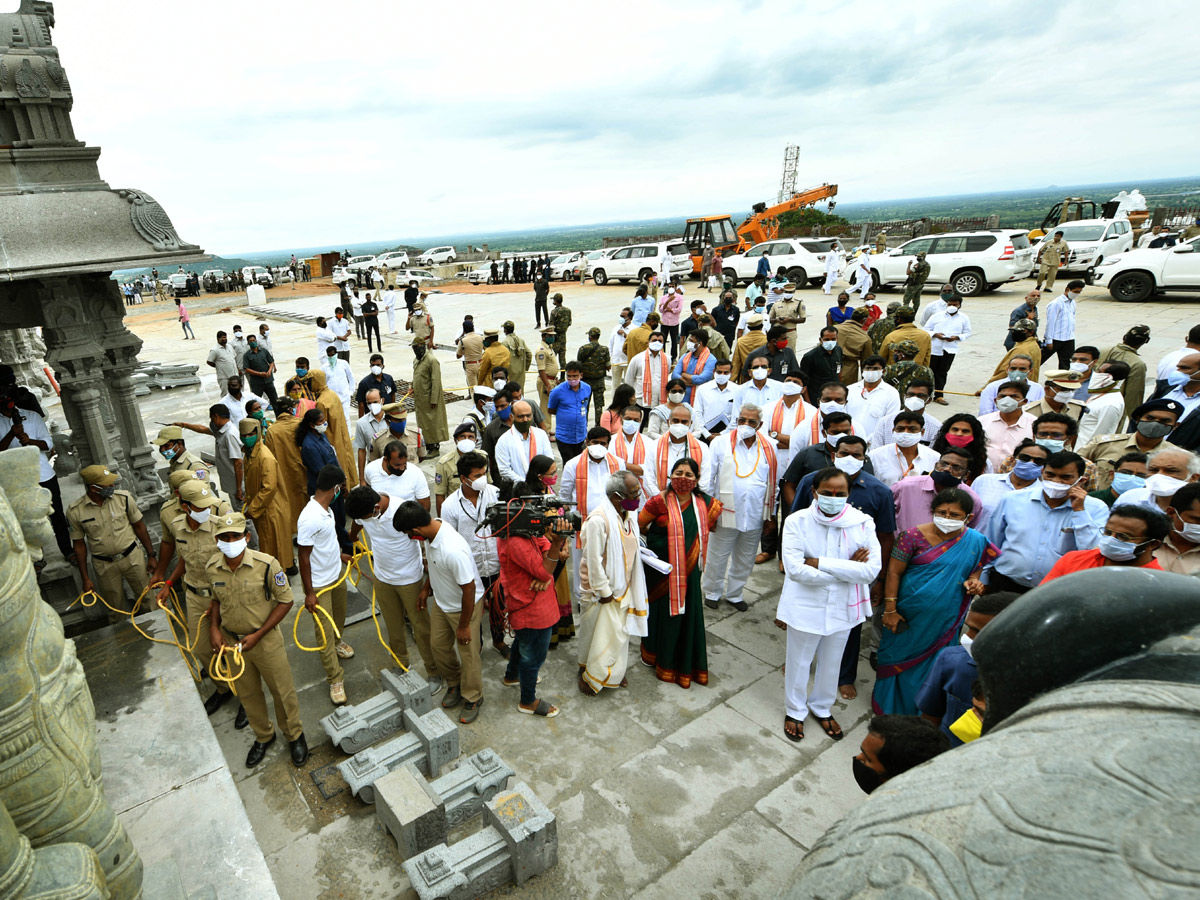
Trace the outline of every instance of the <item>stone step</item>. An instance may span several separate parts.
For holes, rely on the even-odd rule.
[[[143,900],[188,900],[178,866],[172,856],[144,866],[142,893]]]

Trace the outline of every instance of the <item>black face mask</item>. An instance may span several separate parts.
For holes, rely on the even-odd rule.
[[[856,757],[852,761],[852,768],[855,781],[863,792],[869,795],[884,782],[878,772]]]
[[[939,490],[945,490],[951,488],[957,487],[961,484],[962,480],[949,472],[936,470],[931,473],[932,480]]]

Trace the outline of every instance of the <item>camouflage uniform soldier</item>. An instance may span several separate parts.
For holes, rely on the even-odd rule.
[[[903,398],[910,382],[917,380],[925,380],[933,383],[934,376],[931,369],[913,361],[920,349],[914,341],[902,340],[891,344],[892,351],[897,360],[886,368],[883,377],[884,381],[895,388]]]
[[[916,258],[909,266],[907,270],[908,278],[906,284],[904,296],[904,305],[913,309],[914,313],[919,309],[922,289],[930,273],[930,267],[926,260],[926,251],[917,252]]]
[[[887,305],[887,315],[871,326],[868,333],[873,345],[875,354],[879,354],[884,340],[897,326],[893,314],[899,309],[901,304],[896,300]]]
[[[579,348],[575,357],[582,367],[582,379],[591,387],[597,426],[604,410],[605,394],[605,381],[610,362],[610,354],[607,348],[599,343],[600,329],[593,326],[588,332],[589,342]]]
[[[564,305],[562,293],[556,293],[553,297],[553,309],[550,315],[550,323],[556,330],[555,348],[558,356],[559,367],[564,370],[567,362],[566,353],[566,337],[567,331],[572,322],[571,310]]]

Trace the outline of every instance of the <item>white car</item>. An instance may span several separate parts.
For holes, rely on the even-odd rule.
[[[456,260],[457,256],[454,246],[441,246],[428,249],[421,254],[418,258],[418,263],[425,266],[452,262]]]
[[[274,279],[270,272],[264,267],[260,266],[247,266],[242,268],[242,274],[247,284],[260,284],[266,287],[270,287],[274,285]]]
[[[569,280],[574,280],[578,279],[580,273],[580,269],[583,257],[587,258],[589,274],[598,265],[600,261],[609,259],[619,248],[614,247],[591,251],[585,254],[581,258],[576,260],[572,265],[569,274]]]
[[[722,275],[732,280],[735,285],[740,281],[751,282],[757,273],[759,263],[763,256],[768,256],[772,276],[780,266],[785,267],[787,277],[799,287],[807,284],[820,284],[824,282],[826,256],[830,241],[787,239],[766,242],[755,245],[743,254],[736,254],[723,259]]]
[[[408,267],[410,264],[409,254],[405,251],[391,251],[375,257],[374,265],[379,268],[385,265],[391,270]]]
[[[491,267],[492,263],[489,261],[471,270],[457,272],[455,278],[465,280],[472,284],[486,284],[489,280],[491,276]]]
[[[585,255],[583,252],[574,252],[559,255],[551,261],[550,266],[551,280],[566,280],[571,276],[580,259]]]
[[[1133,231],[1127,219],[1091,219],[1068,222],[1050,229],[1042,240],[1052,240],[1055,232],[1062,231],[1064,241],[1068,244],[1069,252],[1066,264],[1059,269],[1060,274],[1085,272],[1091,267],[1100,265],[1104,259],[1133,249]]]
[[[1157,294],[1179,291],[1193,292],[1200,291],[1200,236],[1168,248],[1138,249],[1109,257],[1095,268],[1091,283],[1107,288],[1114,299],[1125,301],[1144,301]]]
[[[336,266],[333,271],[332,276],[332,280],[333,284],[340,286],[345,282],[356,283],[357,280],[355,271],[348,268],[349,267]]]
[[[429,281],[439,280],[432,272],[426,269],[406,269],[397,271],[394,275],[393,282],[399,290],[401,285],[407,286],[409,282],[416,281],[420,284]]]
[[[187,295],[187,285],[188,275],[185,273],[174,273],[167,276],[166,282],[172,291],[174,297],[182,297]]]
[[[373,255],[361,255],[359,256],[353,256],[348,259],[344,267],[352,272],[361,271],[368,271],[371,267],[376,265],[376,257]]]
[[[871,254],[871,266],[875,288],[902,285],[907,279],[907,268],[919,251],[925,251],[930,270],[927,285],[950,284],[961,297],[976,296],[999,285],[1027,277],[1033,270],[1034,253],[1025,231],[1007,229],[955,232],[915,238],[883,254]]]
[[[692,271],[692,260],[687,245],[681,240],[675,240],[632,245],[616,249],[607,260],[598,260],[592,266],[590,273],[596,285],[602,286],[614,278],[623,284],[632,279],[645,280],[652,273],[659,271],[659,262],[665,247],[672,257],[670,272],[671,276],[687,277]]]

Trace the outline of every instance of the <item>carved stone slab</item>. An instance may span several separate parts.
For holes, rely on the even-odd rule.
[[[386,691],[353,706],[342,706],[321,720],[321,724],[333,743],[348,753],[356,753],[403,727],[405,710],[411,710],[418,715],[429,712],[432,706],[429,684],[417,673],[385,670],[380,674]]]

